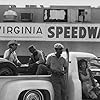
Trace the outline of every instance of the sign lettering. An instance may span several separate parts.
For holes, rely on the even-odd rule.
[[[1,27],[3,26],[0,26],[0,31],[4,34],[8,33],[9,34],[43,34],[42,31],[41,27],[38,27],[36,30],[36,27],[22,27],[16,26],[14,27],[10,26],[4,27],[6,26]]]
[[[13,39],[26,41],[26,40],[30,41],[28,40],[43,41],[95,41],[100,42],[100,24],[83,24],[79,23],[73,24],[69,23],[71,24],[66,24],[62,23],[64,24],[56,23],[51,24],[49,23],[0,23],[0,40],[9,40]]]
[[[69,27],[71,26],[65,27],[67,26],[63,27],[59,26],[58,28],[58,26],[54,27],[56,26],[52,26],[48,28],[48,38],[60,38],[61,35],[63,35],[63,38],[74,38],[72,39],[77,38],[78,39],[82,38],[86,38],[87,37],[89,39],[96,38],[94,39],[99,38],[100,38],[100,27],[75,27],[77,26],[73,27],[75,26]]]

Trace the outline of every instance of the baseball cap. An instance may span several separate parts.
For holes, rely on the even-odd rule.
[[[33,45],[30,45],[28,48],[30,51],[32,49],[34,52],[36,49],[37,48]]]
[[[60,43],[56,43],[54,46],[55,49],[64,49],[64,46]]]
[[[7,45],[10,46],[8,45],[16,44],[17,46],[21,45],[15,40],[10,40],[12,41],[9,41]]]

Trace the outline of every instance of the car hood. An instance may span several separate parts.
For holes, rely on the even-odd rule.
[[[13,64],[14,66],[15,64],[4,58],[0,58],[0,63],[4,63],[4,62]]]

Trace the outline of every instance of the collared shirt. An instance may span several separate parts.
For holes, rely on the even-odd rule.
[[[60,71],[64,71],[65,70],[63,69],[68,67],[68,63],[65,58],[61,56],[58,58],[57,57],[55,54],[56,53],[51,53],[53,54],[49,54],[47,57],[47,60],[46,64],[49,65],[52,70]]]
[[[8,60],[12,62],[20,62],[17,57],[17,55],[15,51],[13,52],[12,52]],[[6,58],[9,54],[10,50],[9,52],[10,49],[9,49],[5,51],[4,54],[4,58]]]
[[[29,60],[29,64],[35,63],[42,64],[40,63],[45,63],[45,59],[42,52],[43,51],[37,50],[37,55],[33,56],[35,55],[31,55]]]

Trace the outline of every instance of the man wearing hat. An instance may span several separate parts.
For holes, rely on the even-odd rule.
[[[15,51],[20,44],[18,44],[16,40],[13,40],[9,41],[7,45],[8,45],[8,49],[4,52],[4,58],[14,63],[18,66],[22,65],[20,64],[22,63],[18,60],[17,55]]]
[[[52,75],[51,73],[51,81],[53,85],[55,94],[54,100],[65,100],[66,98],[66,90],[65,79],[64,74],[66,74],[68,70],[68,63],[65,58],[61,56],[62,52],[64,48],[64,47],[61,43],[57,43],[54,45],[55,53],[49,54],[47,57],[47,61],[46,62],[47,66],[51,71]]]
[[[33,45],[30,45],[29,48],[28,48],[31,54],[31,55],[29,59],[29,70],[32,71],[33,74],[43,74],[43,72],[42,68],[43,68],[46,66],[44,65],[46,61],[45,58],[44,52],[41,50],[35,49],[37,48]],[[39,69],[38,70],[38,68],[39,68]]]

